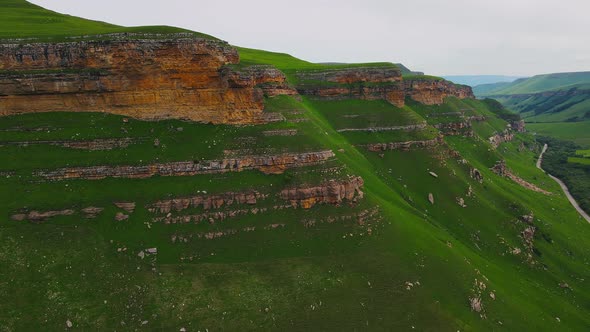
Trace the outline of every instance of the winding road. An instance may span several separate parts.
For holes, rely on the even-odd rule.
[[[538,158],[536,166],[548,175],[560,185],[565,194],[572,205],[585,220],[590,223],[590,216],[580,207],[575,199],[571,195],[566,185],[558,178],[553,176],[542,169],[542,162],[544,153],[548,150],[548,144],[545,144]]]

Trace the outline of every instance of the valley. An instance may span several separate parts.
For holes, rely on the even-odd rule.
[[[213,331],[218,330],[411,330],[475,331],[504,329],[527,331],[584,330],[590,323],[590,261],[590,229],[555,181],[535,165],[545,142],[534,135],[530,125],[494,100],[477,100],[471,88],[390,63],[312,63],[286,54],[239,47],[205,34],[162,26],[127,28],[55,13],[21,0],[9,0],[0,4],[0,146],[0,327],[2,331],[139,330]],[[543,168],[553,175],[554,144],[550,142]]]

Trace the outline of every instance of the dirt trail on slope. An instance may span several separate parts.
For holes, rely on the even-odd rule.
[[[548,175],[559,184],[569,201],[584,219],[590,223],[590,216],[578,205],[577,201],[573,198],[568,189],[566,185],[558,178],[553,176],[542,169],[542,162],[544,153],[548,150],[548,144],[545,144],[541,152],[537,161],[536,166]]]

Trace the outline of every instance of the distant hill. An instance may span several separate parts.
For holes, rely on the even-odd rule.
[[[590,72],[573,72],[571,73],[560,73],[540,75],[529,78],[519,79],[511,83],[502,83],[479,85],[473,88],[476,97],[490,97],[498,100],[506,107],[522,115],[528,122],[558,122],[565,121],[569,122],[590,120]]]
[[[590,142],[590,72],[572,72],[570,73],[559,73],[540,75],[529,78],[519,79],[511,83],[500,83],[479,85],[473,88],[474,94],[480,98],[495,98],[507,108],[520,114],[525,121],[529,122],[528,129],[541,134],[574,141],[587,147]]]
[[[496,84],[494,83],[508,82],[509,83],[523,77],[514,76],[494,75],[454,75],[452,76],[442,76],[447,80],[451,81],[458,84],[468,85],[473,87],[484,84]]]
[[[498,82],[496,83],[482,84],[474,86],[473,89],[475,95],[479,97],[486,96],[488,95],[490,91],[495,91],[505,87],[511,85],[512,82]]]
[[[565,90],[586,85],[590,88],[590,71],[584,72],[557,73],[551,74],[539,75],[528,78],[517,79],[510,84],[502,85],[498,85],[496,89],[487,90],[484,94],[489,96],[496,95],[530,94],[556,90]]]

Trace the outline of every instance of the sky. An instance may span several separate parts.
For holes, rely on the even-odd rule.
[[[213,35],[234,45],[288,53],[311,62],[401,62],[412,69],[435,75],[503,75],[526,76],[546,73],[590,70],[590,0],[362,0],[350,1],[300,0],[296,1],[276,0],[161,0],[109,0],[91,1],[69,0],[30,0],[34,3],[58,12],[126,26],[149,25],[173,25]]]

